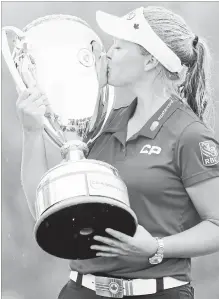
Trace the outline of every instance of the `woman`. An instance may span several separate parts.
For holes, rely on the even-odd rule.
[[[91,146],[88,158],[102,160],[116,167],[128,188],[131,207],[137,215],[139,224],[135,235],[131,237],[107,228],[108,238],[96,236],[93,238],[101,244],[90,247],[97,252],[98,259],[74,261],[70,263],[72,269],[69,281],[59,294],[59,299],[113,297],[123,297],[148,299],[163,298],[194,298],[193,288],[190,284],[190,261],[192,257],[216,252],[219,248],[219,204],[217,196],[219,189],[219,143],[214,138],[212,132],[207,125],[212,105],[209,93],[207,68],[208,64],[207,47],[187,26],[181,17],[163,8],[156,7],[138,8],[121,19],[101,12],[97,13],[97,20],[101,28],[109,34],[115,37],[114,43],[108,53],[109,64],[108,69],[108,83],[115,86],[126,86],[137,96],[130,106],[114,109],[102,134]],[[42,155],[38,154],[38,163],[45,169],[45,161],[41,161],[44,153],[41,126],[35,132],[27,133],[23,158],[23,179],[24,189],[31,190],[27,175],[32,159],[28,149],[35,144]],[[32,192],[28,191],[30,198]]]

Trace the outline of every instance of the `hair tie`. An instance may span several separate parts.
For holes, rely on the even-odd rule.
[[[193,41],[193,46],[195,49],[197,45],[199,40],[198,36],[196,35]]]

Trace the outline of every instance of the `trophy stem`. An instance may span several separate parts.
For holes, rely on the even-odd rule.
[[[84,158],[84,154],[82,150],[80,150],[70,149],[68,152],[68,153],[65,158],[66,161],[76,161],[80,160]]]
[[[89,153],[88,152],[88,146],[83,142],[79,140],[73,140],[66,142],[61,148],[61,155],[64,161],[77,161],[85,158],[85,154]]]

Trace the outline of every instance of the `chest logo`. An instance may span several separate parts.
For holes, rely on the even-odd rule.
[[[151,154],[155,154],[159,155],[160,154],[162,149],[160,147],[156,146],[152,146],[148,144],[144,145],[140,152],[141,153],[151,155]]]
[[[219,149],[218,149],[216,144],[212,141],[211,140],[202,142],[199,143],[202,159],[203,165],[206,166],[212,166],[219,163]]]

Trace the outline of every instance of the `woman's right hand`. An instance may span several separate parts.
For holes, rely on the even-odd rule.
[[[33,87],[35,88],[29,88],[20,94],[16,103],[17,111],[17,113],[24,130],[30,131],[34,131],[43,130],[44,126],[44,115],[46,111],[49,104],[46,95],[41,92],[37,87]]]

